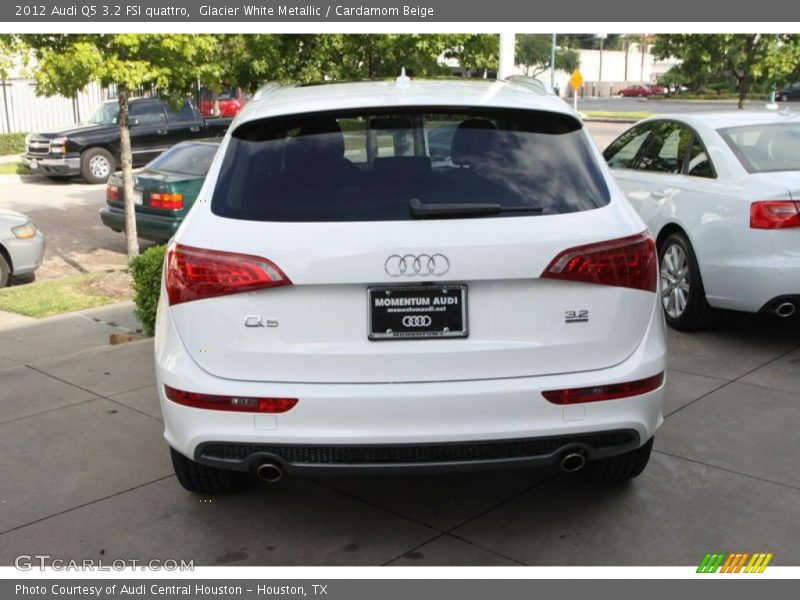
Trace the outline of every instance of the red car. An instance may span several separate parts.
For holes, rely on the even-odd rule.
[[[620,96],[633,97],[646,97],[652,95],[653,93],[648,86],[642,85],[632,85],[620,91]]]
[[[245,104],[244,92],[239,88],[219,92],[215,92],[207,88],[201,88],[198,103],[201,113],[205,117],[234,117]]]
[[[650,94],[653,95],[665,95],[666,91],[665,88],[655,84],[645,86],[650,89]]]

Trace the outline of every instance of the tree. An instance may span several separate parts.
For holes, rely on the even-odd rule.
[[[494,34],[456,34],[448,36],[446,43],[444,54],[446,58],[458,60],[463,77],[469,77],[472,71],[497,70],[498,66],[499,38]]]
[[[652,51],[655,57],[661,59],[672,57],[681,58],[682,62],[669,76],[674,79],[684,78],[688,84],[701,89],[716,81],[728,81],[734,85],[739,97],[738,108],[744,108],[747,97],[753,84],[758,82],[765,83],[782,79],[788,76],[797,68],[798,36],[789,34],[673,34],[656,36]]]
[[[152,92],[179,101],[192,90],[198,80],[220,80],[223,67],[219,63],[220,38],[212,35],[165,34],[56,34],[52,35],[24,35],[22,40],[32,51],[36,60],[34,75],[37,93],[73,97],[90,82],[96,82],[104,86],[116,85],[119,110],[120,147],[126,220],[127,253],[129,261],[139,254],[133,198],[134,193],[130,139],[128,102],[133,93]]]
[[[0,34],[0,80],[4,80],[7,79],[11,70],[14,66],[14,58],[17,45],[16,39],[12,36],[8,34]]]
[[[535,76],[550,69],[552,46],[552,36],[545,34],[521,34],[517,36],[516,63],[524,66],[526,75]],[[564,71],[571,72],[578,68],[580,63],[578,52],[567,48],[556,47],[555,68]]]

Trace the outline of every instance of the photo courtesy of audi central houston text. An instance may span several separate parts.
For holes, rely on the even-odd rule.
[[[661,419],[666,362],[665,323],[658,288],[658,259],[653,236],[613,182],[609,169],[575,112],[542,86],[525,81],[427,81],[401,75],[394,80],[295,87],[265,85],[240,112],[225,135],[194,205],[167,247],[155,338],[157,387],[176,478],[186,489],[202,494],[230,491],[251,477],[273,482],[296,475],[403,473],[552,467],[612,483],[638,476],[646,466]]]

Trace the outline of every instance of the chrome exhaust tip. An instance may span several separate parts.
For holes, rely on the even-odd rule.
[[[283,477],[284,471],[278,464],[271,462],[265,462],[260,464],[256,470],[256,475],[259,479],[268,483],[278,483]]]
[[[790,317],[795,314],[796,310],[796,305],[792,302],[786,301],[776,305],[773,311],[776,315],[781,318],[786,318]]]
[[[572,473],[581,470],[587,462],[585,454],[581,452],[570,452],[563,455],[560,462],[560,467],[563,472]]]

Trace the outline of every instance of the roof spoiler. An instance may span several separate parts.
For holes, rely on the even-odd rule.
[[[290,86],[285,86],[275,81],[269,81],[258,88],[256,92],[252,95],[252,100],[255,101],[259,100],[263,98],[267,95],[275,91],[284,87],[288,87]]]
[[[522,75],[512,75],[502,80],[509,84],[521,87],[538,94],[543,95],[552,95],[553,91],[548,88],[543,82],[535,78]]]

